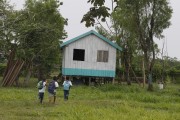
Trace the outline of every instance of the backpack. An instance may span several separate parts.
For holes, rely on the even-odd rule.
[[[50,82],[48,86],[48,92],[52,94],[54,94],[55,86],[55,81],[54,80]]]
[[[64,90],[69,90],[70,86],[69,82],[67,81],[65,81],[64,86]]]
[[[43,81],[39,81],[37,87],[38,89],[42,89],[43,87]]]

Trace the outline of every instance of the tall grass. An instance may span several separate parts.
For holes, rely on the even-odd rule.
[[[123,85],[104,85],[96,87],[79,86],[75,86],[71,88],[69,99],[68,101],[63,101],[63,91],[61,86],[57,91],[57,101],[56,105],[48,103],[48,95],[46,91],[43,105],[39,104],[38,98],[37,96],[38,92],[37,88],[33,87],[25,88],[8,88],[0,87],[0,120],[62,120],[117,120],[179,120],[180,116],[180,96],[179,85],[167,85],[164,90],[158,90],[157,86],[155,86],[155,90],[152,92],[147,92],[147,89],[142,88],[135,84],[131,86]]]

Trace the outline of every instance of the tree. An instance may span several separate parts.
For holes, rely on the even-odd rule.
[[[138,40],[138,42],[144,54],[144,58],[146,63],[146,68],[148,72],[148,90],[152,90],[152,71],[155,60],[154,39],[154,37],[159,38],[159,39],[163,37],[162,34],[163,30],[169,27],[170,25],[170,20],[172,12],[171,6],[170,8],[169,3],[167,0],[132,0],[134,1],[128,0],[117,0],[119,1],[114,0],[117,4],[113,12],[120,15],[125,17],[121,17],[123,23],[124,22],[128,22],[129,25],[123,27],[131,34],[135,35],[135,36]],[[99,14],[94,16],[93,15],[94,11],[90,11],[86,14],[85,14],[82,20],[82,22],[84,22],[89,23],[86,25],[93,25],[94,22],[90,22],[87,20],[85,20],[89,18],[87,16],[93,17],[93,18],[98,16],[98,18],[103,17],[103,18],[108,17],[107,15],[108,11],[104,12],[103,11],[96,14]],[[90,0],[88,1],[96,7],[97,9],[97,5],[102,6],[104,5],[104,2],[100,4],[99,0]],[[106,13],[106,16],[104,16],[104,13]],[[91,19],[89,19],[93,21],[95,20]],[[92,23],[92,24],[88,24],[90,23]]]
[[[10,6],[6,0],[1,0],[0,3],[0,51],[4,53],[6,55],[9,51],[10,50],[12,45],[12,42],[13,38],[12,40],[13,35],[12,31],[14,30],[11,29],[13,22],[13,16],[14,18],[12,6]]]
[[[125,8],[123,5],[121,9],[123,9],[128,8],[126,11],[127,15],[131,16],[132,14],[132,18],[130,22],[129,20],[131,26],[134,26],[128,31],[135,33],[138,39],[141,46],[141,48],[144,53],[144,58],[146,62],[146,68],[148,72],[148,90],[152,90],[152,71],[155,60],[154,37],[160,38],[164,37],[162,35],[163,29],[167,28],[170,24],[170,20],[172,11],[170,7],[168,6],[168,2],[164,0],[146,0],[136,1],[130,2],[127,0],[125,4]],[[119,3],[120,5],[124,2],[123,1]]]
[[[66,20],[62,17],[58,10],[58,8],[63,4],[56,0],[27,0],[25,4],[25,6],[23,10],[13,12],[15,17],[14,17],[12,26],[13,32],[13,41],[15,45],[16,50],[15,53],[15,59],[19,60],[20,59],[26,62],[25,66],[24,66],[27,72],[27,73],[25,81],[26,84],[31,75],[32,70],[35,70],[38,76],[38,79],[42,79],[42,77],[44,77],[48,76],[49,72],[51,71],[55,64],[59,64],[60,53],[59,49],[60,50],[59,46],[60,40],[64,39],[66,37],[66,33],[64,30],[64,25],[66,24]]]
[[[39,80],[44,74],[46,75],[50,72],[54,64],[55,65],[58,61],[59,63],[59,44],[60,40],[64,39],[64,38],[66,34],[64,30],[65,19],[62,17],[58,10],[58,9],[61,4],[61,3],[55,0],[27,0],[25,6],[25,10],[21,11],[21,17],[19,23],[19,28],[17,28],[17,32],[19,33],[19,38],[17,42],[19,42],[19,49],[18,53],[19,57],[22,57],[32,65],[36,65]]]
[[[105,1],[106,0],[88,0],[88,3],[90,3],[94,6],[92,7],[91,7],[89,11],[84,15],[81,21],[81,22],[85,22],[86,27],[94,26],[96,22],[96,19],[101,19],[102,22],[105,22],[107,17],[110,17],[110,12],[109,14],[110,9],[111,8],[109,8],[104,5]],[[119,1],[117,0],[112,0],[112,9],[113,7],[113,2],[116,3]]]

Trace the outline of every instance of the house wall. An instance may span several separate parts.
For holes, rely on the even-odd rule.
[[[89,35],[68,45],[63,48],[63,60],[62,67],[68,69],[69,67],[69,69],[94,70],[100,70],[105,72],[109,71],[110,72],[115,72],[116,60],[116,49],[107,43],[96,36],[94,35]],[[85,49],[85,61],[73,61],[73,49]],[[109,51],[109,53],[108,62],[97,62],[97,50],[105,50]],[[91,72],[90,70],[89,72]]]

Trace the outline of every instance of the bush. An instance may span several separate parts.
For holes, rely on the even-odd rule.
[[[0,64],[0,76],[2,76],[5,70],[6,66],[4,64]]]

